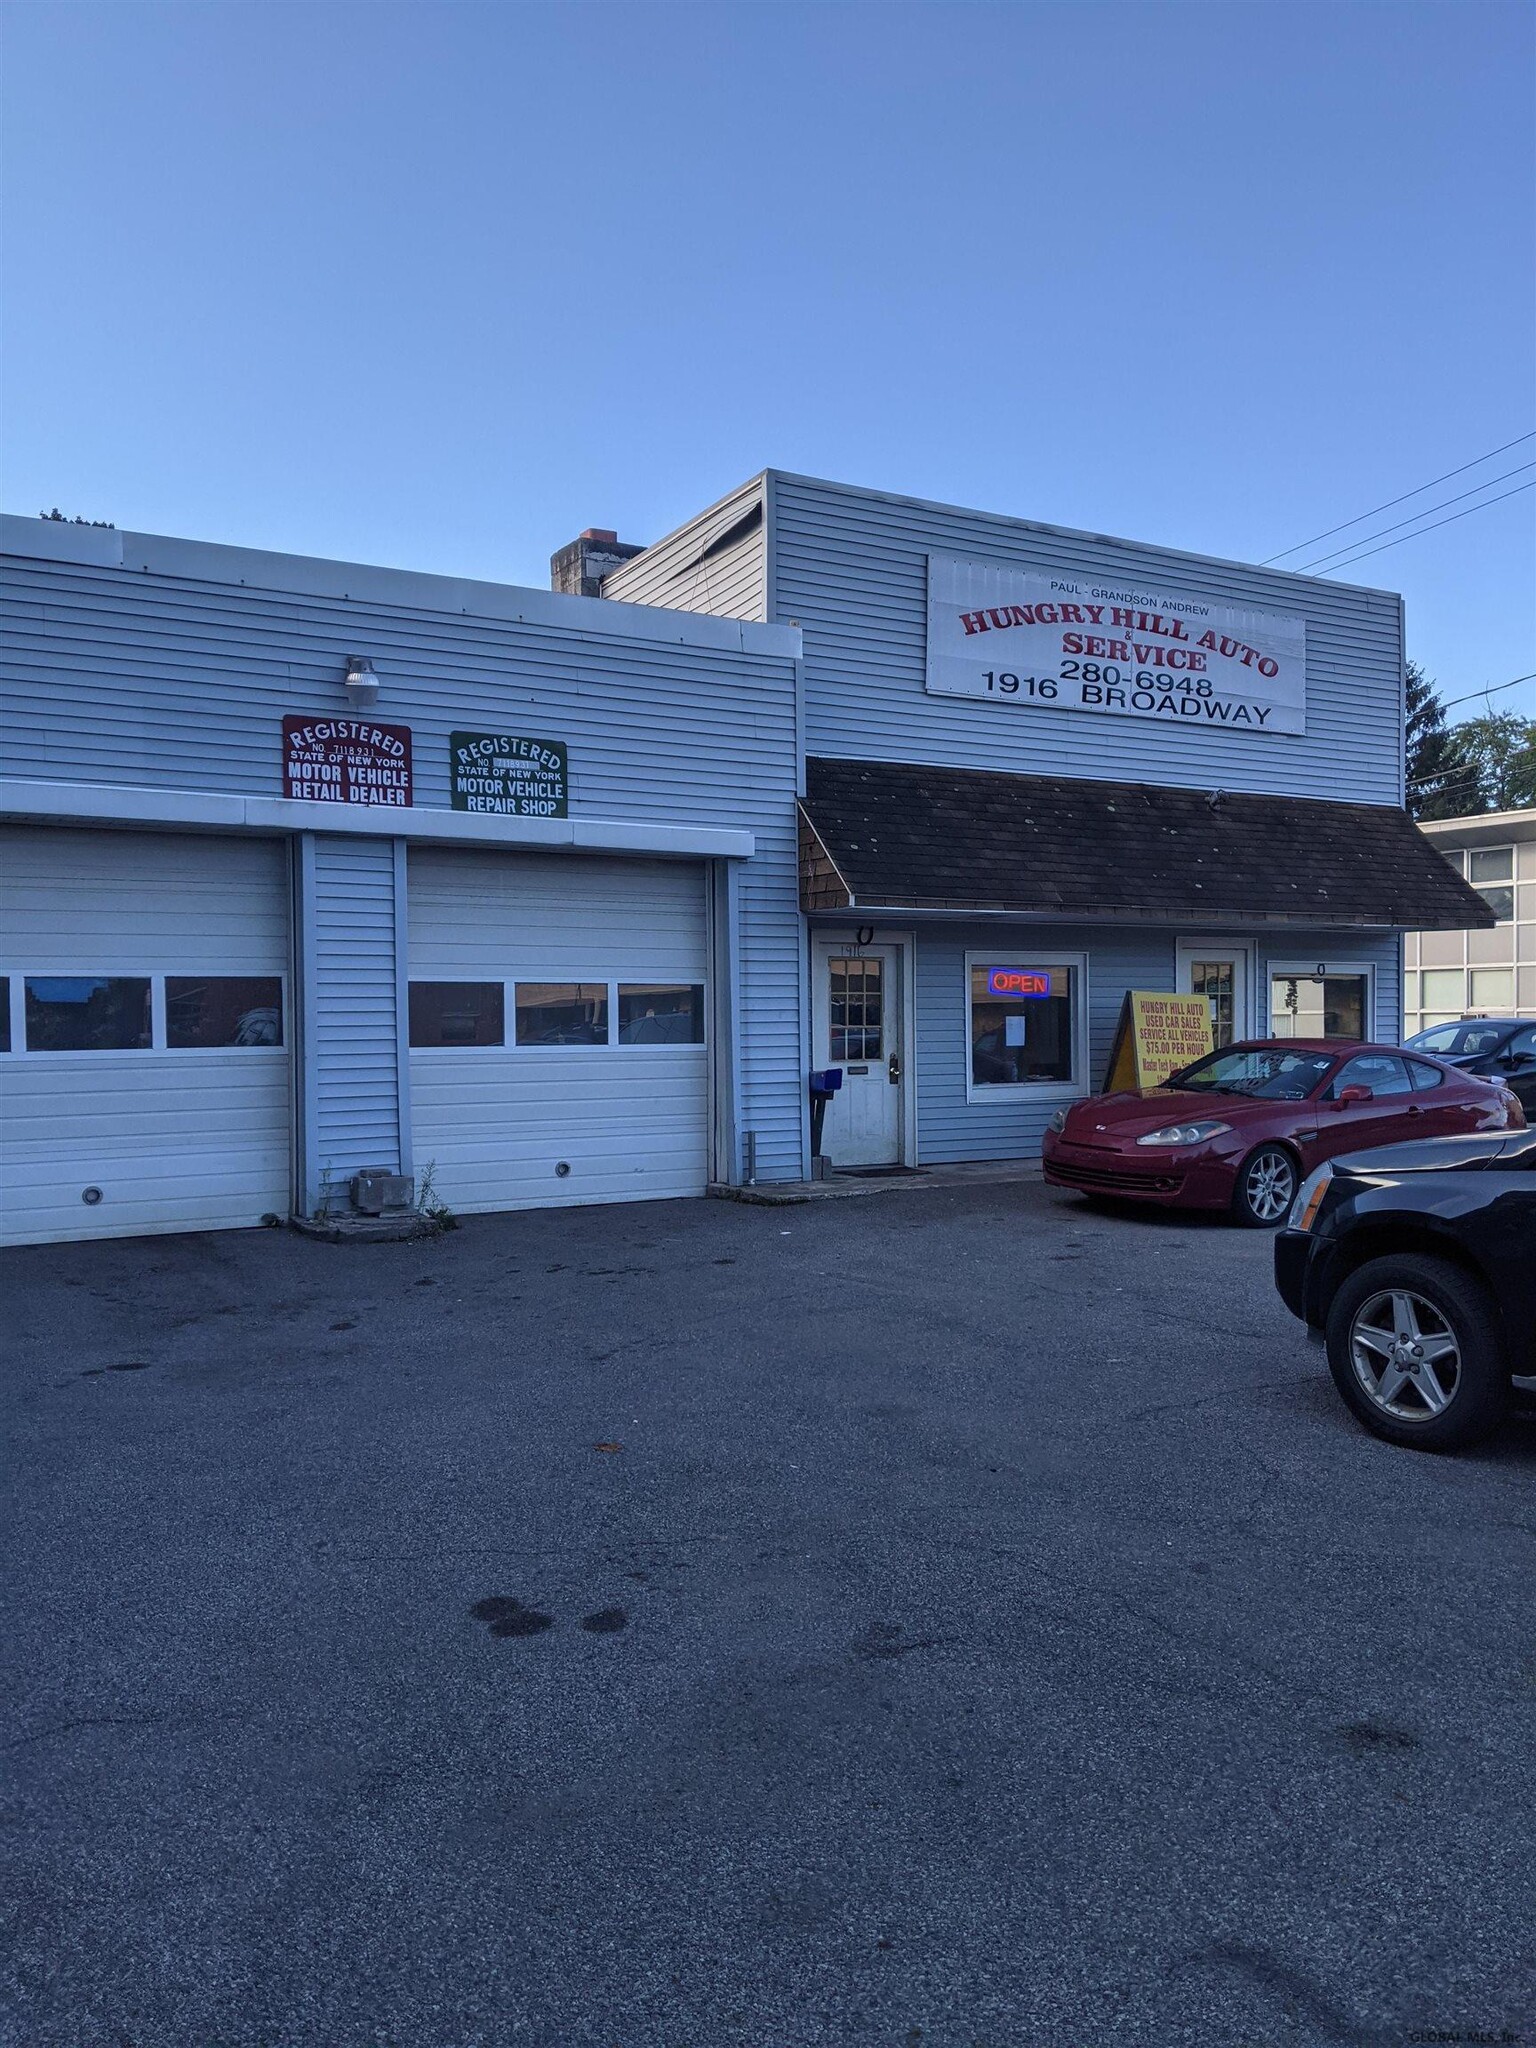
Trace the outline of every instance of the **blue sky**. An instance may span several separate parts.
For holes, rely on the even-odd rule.
[[[1502,0],[1375,4],[716,4],[137,4],[6,9],[4,396],[0,502],[28,514],[48,505],[148,530],[544,585],[551,550],[590,524],[647,541],[767,465],[1241,558],[1262,559],[1536,427],[1531,263],[1536,213],[1531,93],[1536,13]],[[1452,696],[1533,668],[1533,492],[1338,572],[1406,593],[1411,647]],[[1530,442],[1333,540],[1335,547],[1536,457]],[[1536,713],[1536,683],[1494,700]]]

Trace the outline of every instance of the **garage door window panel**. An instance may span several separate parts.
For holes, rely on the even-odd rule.
[[[465,1049],[503,1046],[505,1042],[505,988],[501,981],[469,983],[411,981],[409,988],[409,1041],[412,1049]]]
[[[151,977],[28,976],[25,983],[26,1051],[64,1053],[151,1049],[152,1041]]]
[[[617,1041],[622,1046],[678,1045],[702,1045],[704,1041],[704,991],[701,984],[619,984]]]
[[[280,1049],[284,1043],[282,982],[280,977],[167,976],[165,983],[166,1046],[173,1050],[218,1049]]]
[[[605,983],[520,983],[516,984],[515,1015],[516,1044],[520,1047],[606,1046],[609,1042],[609,986]]]

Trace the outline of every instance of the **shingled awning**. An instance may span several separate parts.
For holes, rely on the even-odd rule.
[[[1493,926],[1494,913],[1418,830],[1404,810],[1388,806],[903,764],[811,759],[801,821],[801,900],[806,911],[983,911],[1104,921],[1149,920],[1186,927],[1281,925],[1450,930]]]

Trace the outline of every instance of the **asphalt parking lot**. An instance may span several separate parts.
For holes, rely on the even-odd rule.
[[[1038,1184],[763,1209],[709,1202],[480,1218],[426,1245],[334,1248],[275,1231],[0,1253],[10,1419],[7,2044],[550,2045],[783,2048],[822,2042],[1008,2048],[1536,2040],[1536,1427],[1452,1462],[1392,1450],[1359,1433],[1268,1283],[1269,1240],[1196,1220],[1103,1217]]]

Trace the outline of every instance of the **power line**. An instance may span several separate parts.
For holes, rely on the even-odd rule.
[[[1480,492],[1536,466],[1536,462],[1525,462],[1495,478],[1485,480],[1480,484],[1437,503],[1371,534],[1364,536],[1329,555],[1299,566],[1295,573],[1307,573],[1352,552],[1363,542],[1374,540],[1413,524],[1419,519]]]
[[[1313,545],[1339,531],[1344,530],[1429,489],[1488,460],[1514,446],[1536,437],[1536,430],[1528,432],[1472,461],[1453,469],[1419,487],[1352,519],[1268,558],[1259,566],[1266,566]]]
[[[1390,541],[1348,557],[1345,561],[1333,564],[1328,573],[1332,573],[1377,553],[1385,551],[1428,532],[1471,515],[1526,490],[1536,488],[1536,478],[1525,484],[1517,486],[1511,491],[1473,506]]]
[[[1471,762],[1453,761],[1438,772],[1405,782],[1405,794],[1436,785],[1453,788],[1457,782],[1478,773],[1478,765]],[[1527,674],[1447,702],[1440,708],[1447,709],[1474,699],[1487,697],[1525,682],[1536,680],[1536,670]],[[1443,736],[1448,737],[1457,729],[1453,727]]]
[[[1497,685],[1468,693],[1462,697],[1442,703],[1442,710],[1452,708],[1459,704],[1490,695],[1536,678],[1536,670],[1527,674]]]

